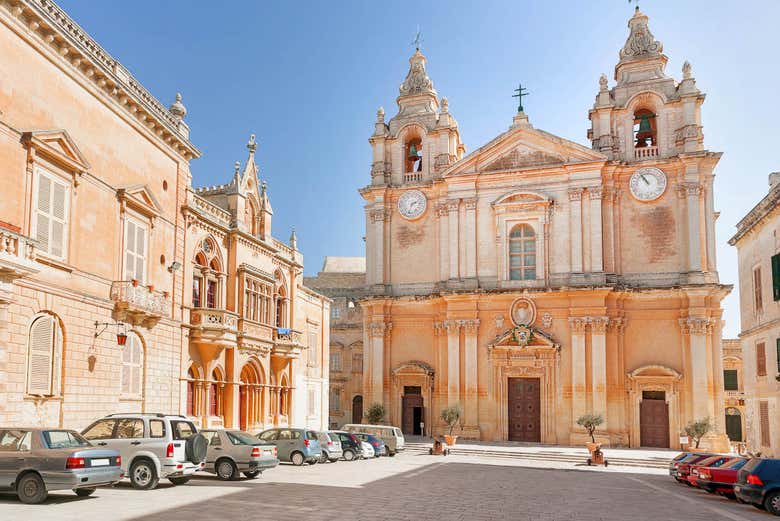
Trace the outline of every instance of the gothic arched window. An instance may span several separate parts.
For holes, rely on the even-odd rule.
[[[194,258],[193,281],[193,294],[192,307],[197,308],[221,308],[221,284],[224,277],[221,266],[216,245],[211,238],[205,238],[200,244]]]
[[[518,224],[511,229],[509,240],[509,256],[510,280],[532,280],[536,279],[536,235],[532,227],[527,224]]]

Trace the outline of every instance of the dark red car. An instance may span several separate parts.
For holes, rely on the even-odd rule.
[[[735,499],[734,486],[737,480],[738,472],[749,460],[746,458],[736,457],[731,460],[718,467],[701,468],[698,472],[698,487],[709,492],[721,494],[732,499]]]
[[[710,467],[715,468],[719,467],[727,463],[736,458],[735,456],[723,455],[717,455],[701,460],[695,464],[691,464],[688,476],[687,477],[688,484],[692,486],[698,486],[699,473],[701,469]]]
[[[690,484],[687,479],[690,472],[690,466],[703,460],[718,455],[710,453],[691,453],[681,459],[681,460],[673,462],[674,468],[670,470],[670,474],[680,483]]]

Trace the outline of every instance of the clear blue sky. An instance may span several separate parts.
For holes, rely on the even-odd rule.
[[[511,93],[519,80],[530,89],[524,104],[534,126],[587,145],[588,112],[597,91],[600,72],[612,75],[633,9],[625,0],[557,1],[503,1],[289,2],[147,0],[121,1],[60,0],[60,5],[167,106],[177,90],[183,93],[192,140],[205,154],[191,164],[196,186],[228,182],[234,160],[245,161],[248,134],[257,133],[261,176],[268,181],[274,211],[274,236],[286,240],[295,225],[309,275],[319,271],[324,255],[363,255],[364,218],[358,188],[368,183],[371,158],[368,142],[378,106],[383,105],[390,118],[395,112],[398,87],[406,73],[416,26],[421,25],[429,73],[440,95],[447,96],[469,152],[508,128],[516,106]],[[699,88],[708,95],[702,111],[706,148],[725,153],[716,172],[716,208],[722,212],[718,224],[720,281],[736,285],[726,304],[726,335],[735,336],[739,329],[735,250],[726,244],[737,222],[767,191],[767,173],[780,168],[775,158],[780,112],[775,102],[780,76],[775,38],[780,1],[728,2],[720,0],[642,1],[641,8],[650,18],[650,27],[669,57],[668,73],[679,79],[683,60],[690,60]]]

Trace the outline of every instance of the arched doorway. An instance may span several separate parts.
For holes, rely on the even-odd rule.
[[[242,430],[248,430],[257,423],[262,422],[262,389],[260,385],[260,378],[257,370],[253,364],[247,363],[242,369],[240,375],[239,400],[240,426]]]
[[[362,422],[363,414],[363,397],[360,395],[356,395],[352,401],[352,423],[358,424]]]
[[[727,437],[733,442],[743,442],[742,429],[742,417],[738,408],[730,407],[726,409],[725,421]]]
[[[222,417],[224,414],[224,402],[223,398],[224,378],[220,369],[221,368],[215,368],[212,373],[212,380],[209,389],[209,415],[213,417]]]
[[[195,375],[192,368],[189,368],[187,375],[186,405],[186,414],[189,416],[194,416],[194,411],[195,379]]]

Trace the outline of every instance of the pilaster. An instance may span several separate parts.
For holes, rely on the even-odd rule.
[[[458,235],[459,227],[459,201],[449,201],[446,205],[448,216],[448,231],[449,275],[449,279],[459,279],[459,239]]]
[[[603,253],[603,247],[602,243],[603,239],[602,228],[602,199],[603,191],[601,186],[594,186],[588,188],[590,203],[590,271],[595,272],[604,272]]]
[[[459,393],[460,389],[460,322],[455,320],[448,320],[444,322],[444,326],[447,332],[447,390],[448,406],[459,403],[460,399]]]
[[[607,370],[606,347],[606,332],[609,322],[609,317],[593,317],[589,319],[591,334],[591,365],[592,387],[592,408],[594,413],[601,414],[604,418],[604,422],[599,430],[607,431],[608,427],[607,414],[608,410],[607,405]]]
[[[478,428],[478,333],[480,321],[477,319],[462,321],[461,325],[464,329],[464,374],[465,378],[464,387],[465,391],[464,395],[465,409],[465,427],[470,433]],[[473,437],[472,433],[466,437]]]
[[[571,260],[571,273],[583,273],[582,235],[582,210],[581,206],[583,190],[582,188],[570,188],[568,191],[570,216],[570,238]]]
[[[587,401],[586,400],[586,370],[585,339],[586,327],[588,322],[586,317],[570,317],[569,319],[571,334],[571,392],[572,414],[572,425],[574,429],[580,429],[576,424],[577,419],[586,412]]]

